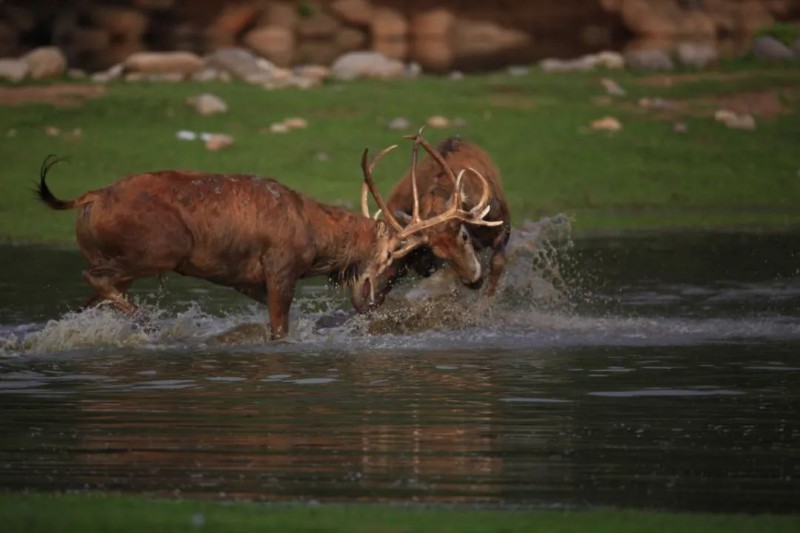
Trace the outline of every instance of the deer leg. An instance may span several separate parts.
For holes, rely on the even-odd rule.
[[[295,280],[288,275],[267,275],[266,287],[267,285],[267,303],[269,310],[269,320],[270,324],[271,340],[276,340],[285,338],[288,333],[289,325],[289,311],[294,296],[295,284]]]
[[[94,290],[96,294],[87,301],[83,308],[94,306],[105,300],[111,301],[113,305],[126,314],[133,315],[138,308],[127,299],[126,293],[131,284],[134,280],[129,276],[109,267],[94,267],[82,272],[84,278]]]
[[[495,240],[493,244],[493,252],[490,261],[490,268],[487,287],[487,296],[492,296],[495,294],[499,280],[504,270],[506,262],[506,257],[505,248],[510,236],[510,229],[505,229]]]

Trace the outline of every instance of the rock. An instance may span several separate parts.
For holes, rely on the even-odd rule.
[[[268,2],[264,7],[264,11],[260,19],[260,25],[278,26],[294,31],[300,16],[297,7],[294,3],[282,2]]]
[[[331,67],[331,75],[336,79],[345,81],[360,78],[375,78],[382,79],[401,78],[405,76],[405,67],[402,62],[389,59],[381,54],[374,52],[349,52],[339,57]]]
[[[491,21],[477,21],[461,19],[456,22],[453,33],[453,44],[456,56],[465,56],[488,55],[511,49],[529,45],[532,37],[523,31],[503,26]]]
[[[717,50],[713,46],[709,44],[686,41],[682,41],[676,45],[676,55],[679,62],[685,66],[701,69],[717,61],[719,57]]]
[[[605,88],[607,93],[614,96],[624,96],[626,93],[624,89],[615,81],[609,78],[604,78],[600,80],[601,85]]]
[[[426,70],[438,72],[446,72],[453,64],[455,57],[453,46],[449,39],[429,38],[420,37],[422,38],[416,38],[411,41],[411,56],[423,66]]]
[[[193,81],[202,82],[206,82],[220,80],[220,71],[214,68],[204,68],[204,69],[193,74],[192,73],[191,80]]]
[[[204,93],[196,97],[191,97],[187,100],[187,104],[193,106],[200,115],[208,115],[227,112],[228,108],[226,103],[219,97],[210,93]]]
[[[292,31],[284,27],[276,26],[265,26],[251,30],[245,35],[243,40],[246,45],[262,56],[274,62],[279,65],[290,65],[294,50],[294,35]]]
[[[379,8],[374,10],[373,16],[370,25],[370,33],[374,41],[391,40],[401,40],[405,38],[409,30],[409,25],[404,15],[399,11],[389,8]]]
[[[332,13],[347,24],[363,27],[367,27],[370,25],[374,11],[372,6],[368,0],[336,0],[330,4],[330,9]]]
[[[595,120],[591,124],[591,128],[595,130],[602,130],[615,132],[622,129],[622,125],[620,121],[614,117],[608,116],[603,118]]]
[[[625,60],[623,55],[618,52],[605,50],[588,56],[595,65],[595,66],[613,70],[620,70],[625,68]]]
[[[752,35],[758,31],[768,27],[775,23],[775,19],[769,12],[765,2],[757,0],[744,0],[746,1],[736,2],[732,7],[734,14],[733,16],[735,25],[734,31],[746,35]]]
[[[340,22],[320,6],[315,4],[308,15],[299,17],[295,27],[295,30],[301,39],[315,39],[320,40],[331,39],[335,34],[340,26]]]
[[[231,42],[235,41],[235,36],[239,35],[255,22],[261,13],[262,8],[256,2],[222,2],[223,6],[216,18],[211,24],[210,31],[214,34],[220,36],[232,36]]]
[[[67,66],[67,61],[65,56],[58,47],[40,47],[29,52],[22,57],[28,64],[30,77],[34,79],[42,79],[62,76],[66,70]]]
[[[688,133],[688,125],[684,122],[675,122],[672,126],[672,131],[675,133],[680,134],[684,134]]]
[[[596,64],[585,56],[580,58],[566,60],[555,58],[547,58],[540,61],[538,66],[545,72],[551,73],[558,72],[584,72],[593,70]]]
[[[317,84],[321,82],[329,76],[330,72],[330,68],[320,65],[302,65],[294,68],[294,73],[297,77],[312,80]]]
[[[98,72],[91,75],[91,80],[95,82],[104,83],[121,78],[124,72],[124,68],[122,64],[117,64],[105,71]]]
[[[433,128],[446,128],[450,126],[450,120],[443,116],[435,115],[428,118],[426,122],[427,125]]]
[[[234,141],[233,137],[226,134],[216,133],[205,136],[205,148],[210,151],[217,151],[232,145]]]
[[[14,82],[19,82],[26,78],[30,69],[28,62],[22,59],[0,58],[0,78]]]
[[[715,120],[724,124],[728,127],[734,129],[754,130],[756,127],[756,123],[754,117],[749,114],[744,114],[740,115],[730,110],[724,109],[716,111],[714,116]]]
[[[446,39],[449,35],[455,23],[456,18],[452,11],[445,8],[434,8],[423,11],[414,14],[410,21],[410,32],[417,38],[421,37],[431,39]]]
[[[770,36],[763,35],[756,38],[753,43],[751,51],[752,55],[759,60],[772,61],[777,61],[793,59],[795,56],[791,49],[778,40]]]
[[[334,38],[334,44],[336,45],[337,49],[343,52],[358,50],[365,48],[369,40],[368,36],[366,32],[356,28],[344,27],[338,30]]]
[[[630,69],[640,71],[668,70],[672,70],[674,66],[672,59],[665,51],[658,49],[644,49],[640,50],[630,51],[625,54],[625,59],[626,63]]]
[[[274,123],[270,125],[269,130],[270,133],[286,133],[290,131],[290,128],[285,124],[281,122],[279,123]]]
[[[410,46],[409,42],[404,39],[381,39],[372,41],[372,50],[384,56],[389,59],[398,60],[402,60],[407,57]]]
[[[147,29],[149,22],[147,15],[141,10],[127,7],[110,5],[93,6],[89,11],[89,18],[93,24],[108,31],[112,37],[122,40],[138,40],[143,36]]]
[[[307,128],[308,124],[307,120],[301,117],[289,117],[284,120],[283,123],[287,128],[292,129],[303,129]]]
[[[46,135],[51,137],[55,137],[59,136],[61,132],[60,128],[53,126],[45,126],[44,131]]]
[[[137,52],[128,57],[123,63],[123,68],[125,72],[132,72],[148,74],[178,74],[182,76],[187,77],[204,69],[205,65],[204,60],[192,52]]]
[[[697,37],[712,38],[716,37],[717,31],[716,23],[709,15],[699,10],[693,9],[683,11],[680,17],[678,27],[678,35]]]
[[[271,71],[274,67],[270,62],[259,58],[248,50],[241,48],[221,48],[206,56],[206,64],[210,67],[212,67],[228,73],[235,78],[254,84],[262,84],[269,81],[271,77]]]
[[[395,117],[387,123],[387,128],[391,130],[400,131],[406,131],[410,129],[411,125],[410,121],[404,117]]]
[[[679,33],[679,25],[684,14],[675,0],[666,0],[655,2],[648,0],[622,0],[620,13],[626,27],[635,34],[651,36],[672,36]]]
[[[529,75],[529,67],[525,66],[512,65],[512,66],[507,67],[506,72],[507,70],[508,75],[514,77],[521,77]]]

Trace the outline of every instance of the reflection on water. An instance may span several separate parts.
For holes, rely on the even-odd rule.
[[[320,325],[320,317],[335,315],[343,299],[315,285],[306,286],[296,309],[293,338],[287,343],[265,343],[246,325],[263,323],[264,311],[223,290],[185,280],[170,281],[167,294],[150,297],[153,322],[138,326],[108,310],[66,314],[69,306],[87,296],[78,276],[82,261],[74,253],[4,247],[0,328],[6,346],[0,361],[0,489],[101,489],[218,498],[389,501],[518,505],[605,505],[676,509],[797,512],[800,487],[800,419],[800,309],[799,238],[788,236],[724,236],[582,240],[561,261],[559,276],[542,274],[531,286],[564,283],[565,301],[548,298],[520,301],[519,270],[511,272],[504,301],[487,310],[467,295],[458,299],[472,319],[399,332],[369,333],[369,320],[345,317],[334,325]],[[219,335],[241,326],[244,335],[216,343]],[[427,308],[412,311],[427,321],[435,315]],[[543,258],[528,257],[527,269]]]

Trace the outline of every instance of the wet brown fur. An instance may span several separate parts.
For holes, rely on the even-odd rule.
[[[474,168],[485,177],[490,188],[490,210],[484,220],[490,221],[503,220],[504,224],[493,227],[466,224],[475,251],[491,248],[490,268],[486,293],[493,295],[505,265],[505,247],[510,234],[510,215],[502,185],[501,175],[488,153],[475,144],[456,138],[447,138],[436,147],[456,176],[463,169]],[[468,284],[464,275],[470,263],[469,251],[460,240],[461,221],[453,220],[427,229],[428,247],[419,249],[405,258],[392,264],[385,272],[385,281],[378,286],[381,298],[389,291],[392,283],[412,268],[421,275],[428,275],[444,262],[448,262],[466,285],[478,289],[483,281]],[[420,214],[423,219],[437,215],[445,211],[452,198],[454,184],[433,158],[427,156],[418,163],[416,175],[420,197]],[[393,212],[400,211],[411,214],[413,203],[411,176],[409,172],[396,185],[388,199],[387,204]],[[466,199],[463,206],[467,211],[478,203],[482,189],[480,180],[468,169],[464,175],[465,184],[464,191]]]
[[[48,189],[44,177],[54,161],[49,159],[43,164],[37,195],[42,202],[54,209],[79,209],[76,230],[79,247],[91,265],[82,275],[95,291],[87,307],[108,300],[124,312],[133,313],[137,309],[126,297],[127,290],[136,279],[173,271],[230,287],[268,306],[272,338],[279,338],[287,335],[289,309],[298,279],[325,274],[340,282],[352,282],[374,256],[381,223],[349,211],[325,205],[294,191],[274,180],[239,174],[214,174],[173,170],[133,175],[69,201],[59,200]],[[353,291],[352,298],[357,309],[364,310],[363,291]]]

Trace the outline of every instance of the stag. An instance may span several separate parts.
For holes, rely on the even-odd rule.
[[[395,186],[382,212],[393,214],[405,223],[422,228],[421,246],[386,268],[377,285],[377,303],[381,302],[397,280],[412,270],[423,276],[429,275],[444,263],[448,263],[463,284],[471,289],[478,289],[484,284],[478,254],[483,249],[491,249],[486,295],[490,296],[494,294],[505,265],[505,248],[510,235],[510,215],[503,191],[500,173],[488,154],[477,145],[455,138],[446,139],[436,149],[423,138],[421,132],[408,138],[414,141],[411,170]],[[417,166],[417,153],[420,146],[430,155]],[[368,215],[366,188],[362,190],[362,211]]]
[[[423,228],[419,223],[402,227],[318,202],[271,179],[239,174],[213,174],[181,170],[169,170],[128,176],[104,188],[90,191],[72,200],[60,200],[53,195],[45,181],[49,169],[60,160],[51,155],[42,163],[37,198],[51,208],[59,210],[79,208],[76,227],[77,243],[90,265],[82,274],[95,293],[83,307],[109,302],[126,314],[133,315],[138,309],[126,296],[134,280],[172,271],[229,287],[268,306],[271,339],[279,339],[287,336],[291,304],[298,279],[323,275],[350,287],[352,304],[357,311],[365,313],[375,302],[375,282],[392,262],[402,258],[424,242],[417,236]],[[383,150],[368,164],[368,150],[364,151],[365,184],[381,205],[385,205],[372,179],[371,170],[396,145]]]

